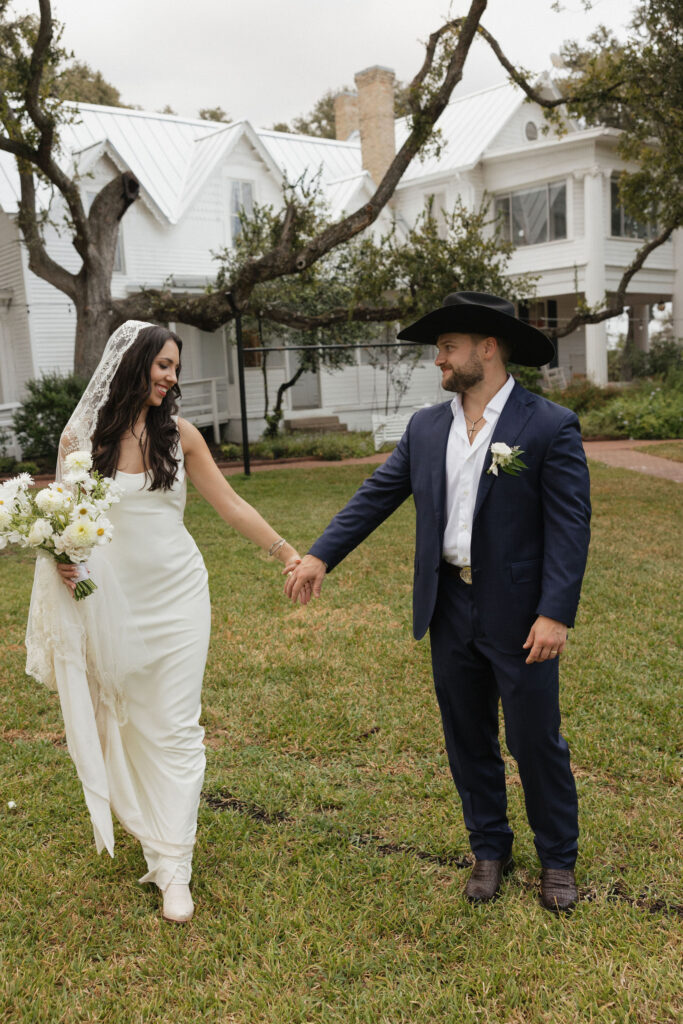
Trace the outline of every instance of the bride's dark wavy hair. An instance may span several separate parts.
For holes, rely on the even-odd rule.
[[[174,341],[182,353],[182,341],[176,334],[164,327],[152,325],[141,330],[124,356],[112,381],[108,399],[100,411],[92,438],[93,468],[106,476],[114,477],[119,458],[121,438],[128,431],[132,429],[150,393],[151,385],[151,367],[156,356],[168,340]],[[178,440],[178,429],[172,417],[177,411],[177,399],[181,395],[177,384],[168,391],[160,406],[148,406],[144,436],[141,448],[148,476],[151,480],[150,490],[171,488],[177,476],[178,463],[174,455]]]

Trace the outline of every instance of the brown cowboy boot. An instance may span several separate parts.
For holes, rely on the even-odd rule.
[[[543,867],[541,881],[541,902],[544,908],[556,913],[571,910],[578,901],[578,893],[573,869],[554,869]]]
[[[470,902],[477,903],[489,902],[495,899],[499,894],[502,877],[513,869],[514,865],[513,858],[509,855],[506,859],[496,860],[476,860],[465,888],[465,895]]]

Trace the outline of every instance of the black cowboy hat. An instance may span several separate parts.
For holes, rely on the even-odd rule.
[[[399,340],[422,344],[436,344],[439,335],[451,332],[489,334],[506,340],[512,348],[511,361],[519,364],[538,367],[549,363],[555,355],[555,347],[551,340],[539,330],[516,317],[513,303],[488,293],[468,292],[455,292],[446,296],[441,307],[432,311],[402,330],[397,336]]]

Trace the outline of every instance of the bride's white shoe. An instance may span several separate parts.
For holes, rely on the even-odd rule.
[[[163,894],[163,917],[168,920],[181,923],[188,921],[193,917],[194,907],[188,884],[170,882]]]

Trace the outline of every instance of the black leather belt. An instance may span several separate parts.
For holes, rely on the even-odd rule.
[[[441,564],[441,569],[449,575],[457,577],[466,584],[472,584],[472,570],[471,566],[465,566],[461,567],[444,560]]]

